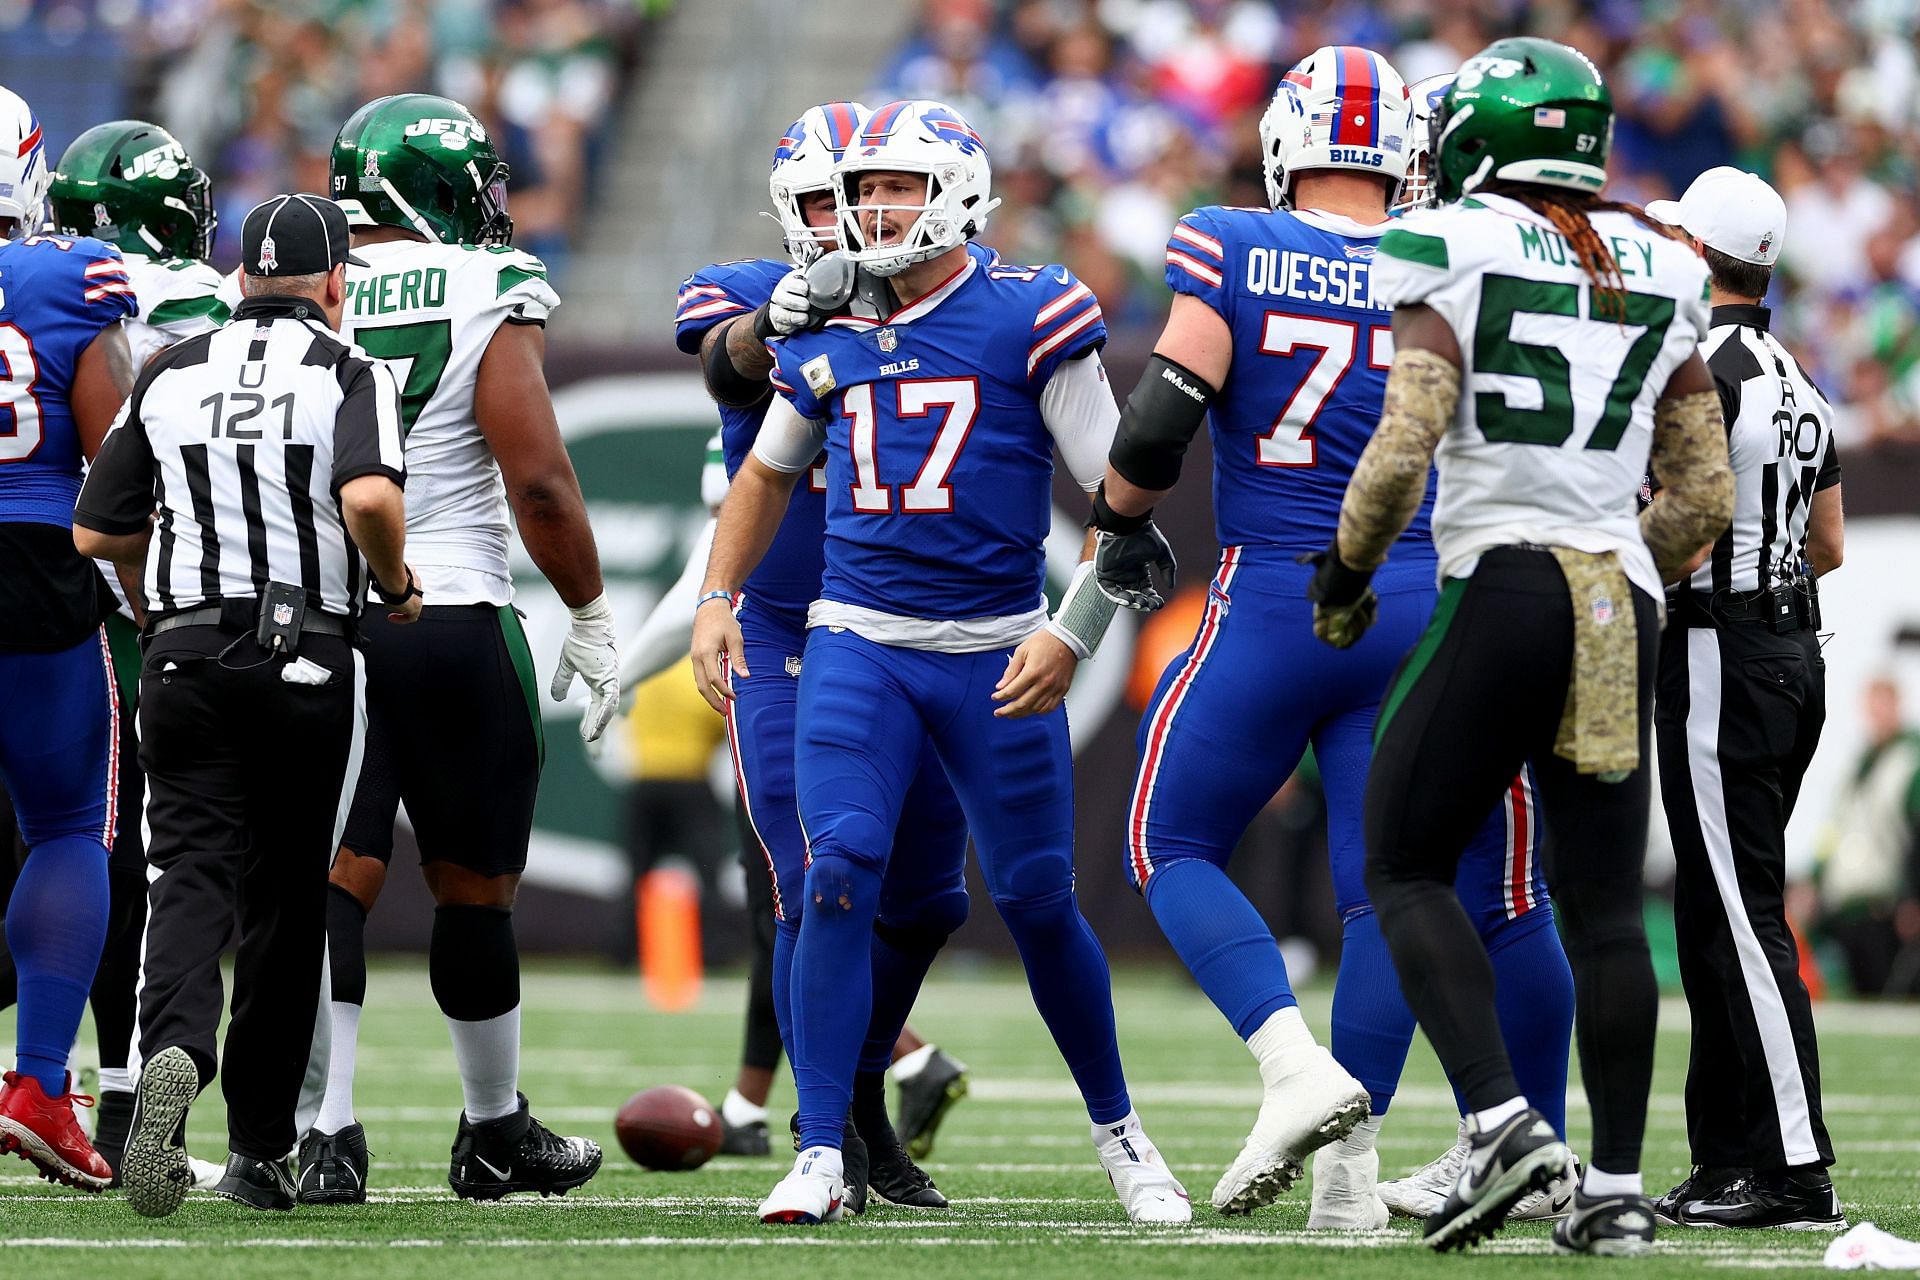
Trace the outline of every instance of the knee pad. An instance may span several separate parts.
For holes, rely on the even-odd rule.
[[[962,888],[942,892],[899,910],[883,912],[876,920],[875,931],[884,942],[902,951],[937,951],[966,921],[969,909],[968,893]]]
[[[864,912],[870,922],[874,903],[877,899],[880,871],[861,858],[833,847],[824,849],[816,846],[805,877],[805,913],[830,921],[840,916]]]
[[[510,1011],[520,1004],[520,978],[517,950],[510,908],[464,904],[444,904],[436,907],[430,950],[430,985],[445,1016],[458,1021],[485,1021]]]

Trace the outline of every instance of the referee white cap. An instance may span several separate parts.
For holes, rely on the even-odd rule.
[[[1781,196],[1759,176],[1727,165],[1703,171],[1689,186],[1678,201],[1656,200],[1645,206],[1648,216],[1680,229],[1726,256],[1755,265],[1772,266],[1780,255],[1787,227],[1787,211]]]
[[[310,194],[283,194],[272,197],[251,209],[244,220],[242,270],[255,277],[283,277],[325,273],[344,262],[363,267],[368,264],[349,253],[350,233],[343,211],[333,200]]]

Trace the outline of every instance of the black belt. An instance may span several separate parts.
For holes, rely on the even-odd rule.
[[[1685,587],[1670,601],[1669,616],[1682,627],[1716,630],[1728,626],[1766,626],[1779,635],[1818,627],[1820,619],[1816,587],[1813,579],[1805,578],[1764,590],[1718,592],[1709,597]]]
[[[231,620],[234,612],[224,605],[208,605],[167,615],[151,622],[146,633],[150,637],[180,628],[197,626],[224,627],[229,630],[248,630],[246,623],[236,627]],[[352,632],[351,620],[343,616],[330,614],[315,610],[307,613],[301,625],[301,633],[347,638]],[[252,601],[241,601],[249,614],[257,607]]]

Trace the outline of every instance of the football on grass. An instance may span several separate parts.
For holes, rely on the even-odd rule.
[[[616,1133],[623,1149],[638,1165],[657,1171],[683,1171],[701,1167],[718,1151],[722,1138],[722,1122],[716,1110],[698,1093],[678,1085],[662,1085],[637,1092],[622,1105],[616,1116]]]

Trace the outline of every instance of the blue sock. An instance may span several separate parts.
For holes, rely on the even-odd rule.
[[[794,913],[789,909],[788,918],[777,921],[772,956],[772,986],[776,1021],[783,1046],[788,1056],[790,1067],[795,1060],[795,1047],[792,1005],[792,985],[795,953],[800,931],[799,921],[792,918]]]
[[[109,913],[109,883],[106,846],[96,836],[73,835],[49,839],[32,847],[15,885],[6,918],[6,936],[18,970],[17,1070],[38,1080],[49,1097],[66,1093],[67,1061],[81,1021],[106,936]]]
[[[1019,951],[1032,997],[1079,1089],[1094,1124],[1109,1124],[1124,1119],[1132,1109],[1118,1050],[1107,961],[1070,888],[1040,900],[996,903]]]
[[[1280,951],[1266,923],[1222,868],[1196,858],[1180,858],[1158,865],[1147,882],[1146,899],[1165,935],[1200,986],[1243,1039],[1250,1037],[1275,1011],[1297,1004]]]
[[[1404,999],[1376,914],[1367,906],[1345,920],[1341,957],[1332,1006],[1332,1054],[1339,1063],[1369,1090],[1372,1115],[1386,1114],[1404,1067],[1415,1028],[1415,1018]]]
[[[794,958],[792,1057],[800,1110],[802,1149],[819,1146],[841,1149],[851,1101],[853,1077],[872,1011],[872,936],[882,874],[835,851],[822,852],[817,845],[806,879],[807,901]]]
[[[872,1014],[860,1062],[861,1071],[885,1071],[891,1061],[892,1051],[909,1016],[930,967],[945,940],[945,934],[928,936],[915,931],[891,929],[879,924],[872,939]]]
[[[1515,1078],[1523,1096],[1552,1123],[1557,1132],[1565,1136],[1568,1063],[1574,1016],[1573,977],[1550,909],[1537,908],[1516,920],[1502,923],[1486,937],[1496,982],[1496,1008]]]

